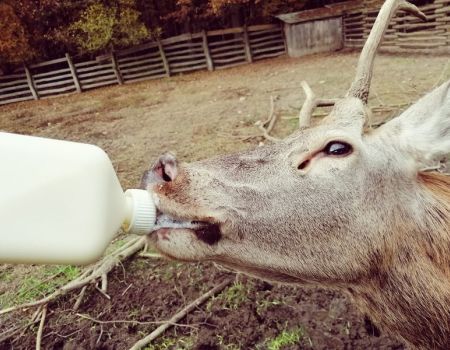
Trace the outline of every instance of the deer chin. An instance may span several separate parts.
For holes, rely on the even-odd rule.
[[[151,240],[156,248],[164,255],[174,259],[190,261],[204,259],[211,255],[222,236],[220,228],[218,224],[199,221],[180,220],[172,218],[169,215],[160,213],[157,218],[157,221],[154,229],[150,236]]]

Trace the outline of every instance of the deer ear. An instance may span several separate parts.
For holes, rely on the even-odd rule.
[[[425,96],[409,108],[398,117],[380,127],[379,135],[388,142],[395,142],[402,153],[407,153],[415,159],[419,167],[433,166],[444,159],[450,152],[450,81],[448,81]]]

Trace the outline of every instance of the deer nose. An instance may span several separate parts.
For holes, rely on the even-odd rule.
[[[147,188],[147,186],[153,184],[173,181],[177,177],[178,171],[177,160],[174,154],[170,153],[162,154],[149,170],[145,172],[142,178],[141,183],[141,188]]]

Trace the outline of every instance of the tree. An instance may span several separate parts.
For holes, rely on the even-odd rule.
[[[0,62],[5,63],[19,63],[27,60],[32,57],[32,51],[30,47],[26,31],[19,18],[15,13],[13,8],[8,4],[4,3],[0,3],[0,33],[2,33],[0,39]]]
[[[66,40],[76,44],[82,53],[94,53],[115,47],[123,47],[138,44],[144,40],[149,39],[150,33],[140,19],[140,12],[136,10],[134,0],[119,0],[116,4],[108,5],[98,2],[91,5],[81,12],[79,19],[71,24],[67,29],[67,35]]]

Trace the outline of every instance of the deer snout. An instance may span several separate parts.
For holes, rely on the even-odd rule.
[[[159,157],[155,163],[151,166],[149,170],[145,171],[141,180],[141,188],[146,188],[150,185],[171,182],[177,177],[178,173],[178,162],[175,155],[169,152],[167,152]]]

